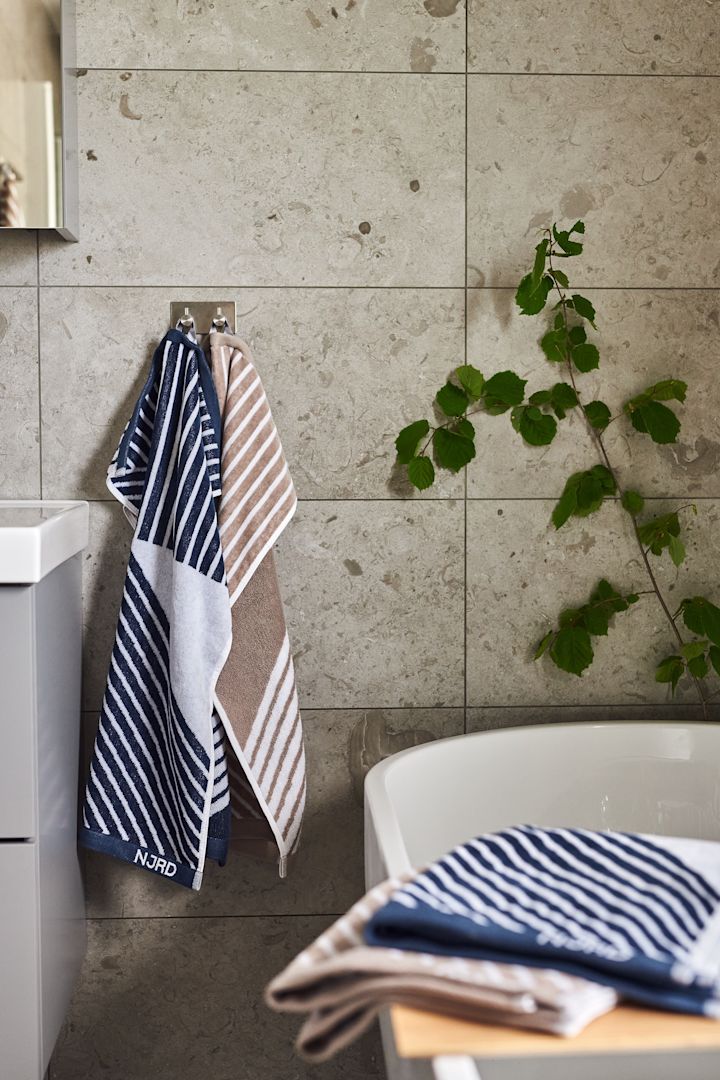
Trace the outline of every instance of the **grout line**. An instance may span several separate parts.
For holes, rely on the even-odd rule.
[[[228,920],[241,919],[297,919],[318,918],[337,919],[347,913],[346,911],[330,912],[315,912],[295,911],[272,913],[258,911],[257,913],[241,914],[183,914],[179,913],[163,915],[114,915],[101,916],[86,914],[87,921],[97,923],[101,922],[147,921]]]
[[[533,71],[489,71],[467,70],[467,57],[466,53],[466,70],[418,72],[401,69],[341,69],[233,68],[124,66],[86,66],[78,64],[75,69],[84,73],[140,73],[173,75],[179,73],[217,75],[222,74],[243,75],[281,75],[288,76],[311,75],[374,76],[405,76],[415,78],[439,77],[494,78],[524,78],[645,79],[683,80],[688,79],[720,79],[720,74],[710,73],[617,72]]]
[[[48,282],[39,284],[38,288],[63,290],[74,289],[122,290],[122,289],[167,291],[174,290],[205,292],[223,290],[238,292],[267,290],[272,291],[306,290],[325,291],[404,291],[408,292],[425,291],[446,292],[463,290],[464,284],[426,285],[403,284],[399,285],[378,284],[374,285],[353,284],[343,285],[318,283],[314,284],[194,284],[119,284],[105,283],[69,284]],[[601,292],[686,292],[691,291],[715,293],[720,291],[720,286],[696,285],[663,286],[659,285],[587,285],[580,282],[575,287],[584,291]],[[472,292],[515,292],[518,285],[468,285],[467,289]],[[8,284],[1,287],[9,288],[36,287],[25,284],[16,285]]]
[[[41,344],[41,299],[42,289],[40,283],[40,235],[36,230],[36,306],[37,328],[37,358],[38,370],[37,383],[38,405],[38,451],[39,457],[38,468],[40,498],[43,499],[43,445],[42,400],[42,367]]]
[[[654,708],[673,710],[684,710],[693,709],[700,712],[701,706],[691,701],[674,704],[669,702],[617,703],[555,703],[548,705],[547,701],[518,704],[475,704],[467,703],[467,710],[536,710],[540,709],[550,712],[561,709],[590,709],[601,710]],[[444,705],[380,706],[327,706],[319,707],[308,705],[301,705],[301,712],[306,715],[310,713],[368,712],[372,711],[393,712],[444,711],[457,713],[463,711],[463,705],[451,706]],[[82,716],[96,718],[100,710],[100,705],[97,709],[84,708],[80,711]],[[720,701],[711,706],[716,710],[720,710]]]
[[[86,73],[142,73],[172,75],[176,73],[202,74],[213,75],[217,74],[246,75],[276,75],[293,76],[308,75],[379,76],[443,77],[441,76],[460,78],[467,73],[463,70],[448,70],[417,72],[404,69],[397,70],[389,69],[319,69],[315,68],[303,69],[269,68],[255,69],[251,68],[195,67],[156,67],[134,66],[125,67],[77,65],[74,70]]]
[[[469,23],[468,9],[469,3],[465,4],[465,78],[464,93],[465,115],[464,168],[464,355],[464,363],[468,364],[468,174],[469,114],[468,109],[469,93],[468,65]],[[468,470],[465,468],[463,479],[464,488],[463,507],[464,512],[463,529],[464,533],[463,548],[463,683],[464,694],[463,707],[463,729],[466,734],[468,730],[467,710],[468,706],[468,634],[467,625],[468,603]]]
[[[654,709],[686,712],[690,710],[701,714],[702,706],[692,701],[673,703],[666,701],[661,702],[649,701],[641,703],[629,703],[625,702],[605,704],[601,703],[555,703],[548,705],[547,701],[527,704],[481,704],[468,706],[469,708],[480,711],[497,710],[543,710],[547,712],[564,709],[601,710],[626,710]],[[711,710],[720,710],[720,703],[710,703]]]
[[[406,498],[394,497],[326,497],[322,498],[302,497],[298,499],[298,503],[369,503],[411,506],[418,503],[423,503],[439,505],[450,502],[456,503],[465,500],[459,496],[446,495],[433,498],[426,498],[415,496]],[[557,496],[514,496],[506,495],[477,496],[467,495],[467,502],[490,503],[508,503],[544,502],[553,503],[557,502]],[[720,493],[716,495],[695,495],[689,496],[685,493],[677,494],[645,496],[645,502],[665,502],[670,500],[691,498],[693,502],[708,502],[720,500]],[[115,498],[94,498],[83,495],[53,495],[53,498],[73,500],[81,499],[90,503],[121,506]],[[609,502],[619,502],[618,498],[608,498]]]

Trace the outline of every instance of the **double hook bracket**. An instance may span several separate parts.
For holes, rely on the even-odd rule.
[[[171,303],[170,325],[175,326],[180,324],[185,331],[193,330],[197,334],[208,334],[213,327],[222,332],[229,326],[234,331],[236,327],[236,301],[177,301]]]

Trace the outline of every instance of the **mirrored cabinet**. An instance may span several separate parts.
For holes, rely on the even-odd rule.
[[[77,188],[76,90],[74,0],[0,0],[0,229],[54,229],[68,240],[78,239]]]

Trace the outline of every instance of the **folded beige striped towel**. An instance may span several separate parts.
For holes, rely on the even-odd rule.
[[[327,1060],[366,1030],[384,1005],[402,1004],[475,1022],[499,1023],[566,1036],[575,1035],[592,1020],[612,1009],[618,1003],[615,991],[572,975],[546,969],[368,946],[363,941],[363,929],[370,918],[412,874],[403,879],[391,879],[372,890],[343,917],[335,923],[268,985],[265,995],[267,1004],[277,1011],[309,1014],[295,1044],[303,1057],[316,1062]]]
[[[213,332],[210,339],[211,366],[223,423],[219,525],[232,611],[233,646],[216,686],[217,707],[237,763],[228,754],[231,804],[233,819],[231,844],[262,855],[270,847],[279,852],[281,876],[285,875],[287,858],[298,844],[306,789],[303,741],[292,657],[272,552],[272,548],[296,509],[297,499],[271,413],[248,346],[232,334]]]

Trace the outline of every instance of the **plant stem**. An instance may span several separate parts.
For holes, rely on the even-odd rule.
[[[632,520],[634,536],[654,594],[674,635],[681,648],[685,642],[661,590],[640,536],[636,515],[630,514]],[[600,458],[613,479],[618,495],[622,498],[623,490],[610,460],[600,431],[593,427],[588,420],[581,402],[573,369],[570,349],[566,343],[566,361],[571,384],[576,394],[585,420],[586,426],[596,446]],[[566,336],[566,342],[569,331],[567,297],[553,276],[554,287],[559,297]],[[690,672],[703,712],[703,718],[706,722],[708,718],[707,701],[702,686],[698,678]],[[552,233],[548,230],[549,245],[547,254],[549,270],[553,270],[552,256],[554,252]]]

